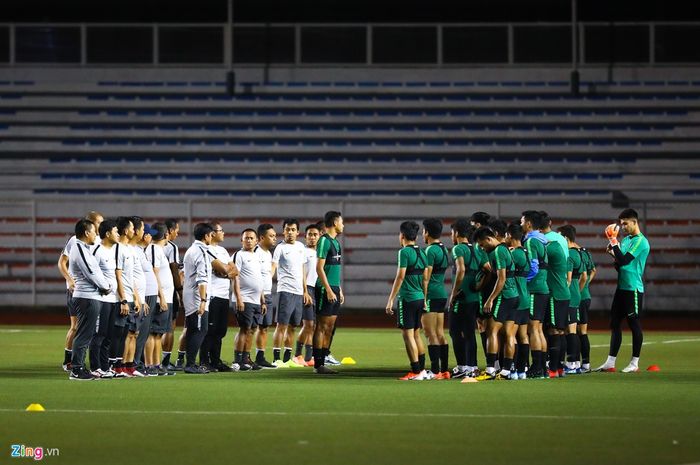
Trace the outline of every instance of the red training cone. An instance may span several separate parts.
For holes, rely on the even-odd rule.
[[[660,371],[660,367],[657,365],[650,365],[647,369],[647,371],[654,372],[658,372]]]

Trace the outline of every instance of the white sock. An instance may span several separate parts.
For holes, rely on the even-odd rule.
[[[615,366],[616,361],[616,357],[614,356],[608,356],[606,361],[605,364],[606,365],[611,366]]]
[[[630,363],[630,365],[632,365],[636,367],[638,367],[639,359],[639,357],[632,357]]]

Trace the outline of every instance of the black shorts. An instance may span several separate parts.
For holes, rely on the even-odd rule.
[[[589,319],[588,316],[588,311],[590,307],[591,301],[591,299],[584,299],[586,300],[581,300],[579,308],[579,318],[578,323],[581,324],[588,324]]]
[[[492,316],[494,320],[504,324],[507,321],[515,321],[515,312],[520,298],[516,297],[505,299],[499,296],[494,303],[492,309]]]
[[[157,295],[150,296],[146,296],[145,299],[149,307],[149,311],[147,315],[143,314],[143,309],[142,307],[141,318],[137,329],[139,333],[150,333],[150,328],[153,317],[155,312],[159,311],[159,300]]]
[[[568,326],[569,300],[557,300],[553,298],[550,298],[549,309],[549,313],[546,326],[560,330],[564,330]]]
[[[260,319],[258,322],[258,326],[262,328],[266,328],[272,326],[276,321],[275,316],[276,308],[273,299],[272,294],[265,294],[264,297],[266,305],[266,312],[263,316],[262,313]]]
[[[301,323],[303,308],[303,295],[294,294],[283,291],[282,292],[278,292],[277,319],[278,324],[297,326]]]
[[[643,301],[644,293],[636,291],[632,291],[616,289],[613,300],[611,310],[611,317],[621,319],[628,318],[630,319],[639,317],[643,307]]]
[[[138,325],[140,316],[142,315],[142,311],[136,316],[134,303],[128,303],[129,308],[129,312],[125,319],[125,323],[124,325],[129,332],[137,332]]]
[[[527,309],[516,309],[514,312],[514,323],[517,325],[527,325],[529,322],[530,318],[529,309],[525,308]]]
[[[424,311],[427,313],[445,313],[447,304],[447,299],[428,299],[427,303],[427,307]]]
[[[176,320],[180,310],[182,306],[182,304],[180,300],[178,291],[174,291],[173,296],[173,300],[171,316],[172,320]],[[172,326],[169,331],[170,333],[172,330]]]
[[[151,310],[153,314],[151,322],[150,331],[151,334],[159,334],[161,335],[167,333],[171,328],[171,319],[173,304],[169,302],[168,309],[164,311],[160,311],[160,305],[157,305],[155,310],[153,309]]]
[[[331,289],[337,298],[335,302],[329,302],[327,298],[327,293],[325,287],[322,285],[315,289],[316,313],[317,316],[336,316],[339,314],[340,306],[340,288],[335,286],[331,286]]]
[[[576,324],[579,322],[579,308],[577,307],[569,307],[567,325]]]
[[[398,328],[406,330],[415,329],[421,329],[421,317],[424,307],[424,301],[423,299],[405,302],[400,296],[398,300],[397,323]]]
[[[121,306],[119,303],[117,306],[117,312],[115,316],[114,325],[116,327],[122,327],[120,328],[126,327],[129,320],[129,315],[121,315]],[[133,311],[133,302],[127,303],[129,310],[130,315]]]
[[[243,311],[236,311],[235,314],[238,323],[241,328],[246,328],[253,329],[257,328],[262,318],[261,306],[257,304],[247,303],[244,302],[244,307]]]
[[[67,308],[69,317],[77,317],[77,308],[74,302],[74,300],[72,296],[72,292],[69,290],[66,291],[67,297]]]
[[[307,285],[307,291],[311,297],[312,301],[312,305],[304,305],[302,313],[302,320],[307,321],[315,321],[316,317],[315,316],[315,304],[316,300],[315,291],[315,287]]]
[[[542,322],[545,321],[545,316],[549,303],[549,294],[530,294],[530,320]]]

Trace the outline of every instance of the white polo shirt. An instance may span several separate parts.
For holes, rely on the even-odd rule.
[[[286,292],[297,295],[304,295],[305,289],[303,288],[304,272],[303,266],[308,262],[306,248],[300,241],[296,241],[292,244],[282,242],[276,246],[273,256],[272,262],[277,264],[277,292]]]
[[[252,251],[239,250],[235,253],[231,257],[239,271],[238,281],[242,302],[259,305],[261,302],[261,296],[264,290],[264,281],[262,271],[262,264],[259,253]],[[234,293],[232,299],[233,301],[237,300]]]

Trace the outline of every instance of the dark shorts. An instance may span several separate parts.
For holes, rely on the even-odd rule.
[[[257,328],[262,318],[261,305],[249,303],[244,303],[244,307],[243,311],[235,310],[235,315],[238,323],[241,328],[248,328],[253,329]]]
[[[549,294],[530,294],[530,320],[542,322],[545,321],[545,317],[549,303]]]
[[[306,321],[315,321],[315,304],[316,300],[315,291],[315,286],[307,286],[307,291],[311,297],[312,301],[312,305],[304,305],[302,315],[302,319]]]
[[[336,294],[337,300],[334,302],[329,302],[327,298],[327,294],[324,286],[319,286],[315,291],[316,293],[315,300],[317,304],[316,307],[316,314],[319,316],[336,316],[339,314],[340,306],[340,288],[335,286],[331,286],[332,291]]]
[[[477,314],[481,309],[481,305],[479,301],[473,302],[467,302],[463,300],[454,300],[450,308],[448,313],[465,313],[473,318],[475,318]]]
[[[515,321],[515,312],[520,298],[516,297],[505,299],[499,296],[494,303],[492,309],[492,316],[494,320],[504,324],[507,321]]]
[[[303,308],[303,296],[282,291],[278,293],[279,300],[278,303],[277,320],[278,324],[297,326],[301,323]]]
[[[95,333],[98,334],[99,333],[105,335],[109,334],[111,324],[113,326],[114,319],[116,314],[119,310],[119,303],[105,302],[100,302],[100,313],[96,325],[96,329]]]
[[[529,322],[530,318],[529,309],[516,309],[514,312],[514,323],[517,325],[527,325]]]
[[[117,312],[115,318],[114,325],[117,327],[123,327],[127,326],[131,316],[132,316],[131,320],[133,320],[132,314],[134,309],[133,302],[128,302],[129,311],[129,315],[120,315],[121,310],[121,306],[119,303],[117,306]]]
[[[141,306],[141,310],[137,313],[135,312],[135,308],[133,304],[129,304],[130,306],[129,314],[127,318],[126,325],[128,331],[134,333],[138,332],[138,330],[142,323],[144,317],[143,306]]]
[[[584,299],[586,300],[581,300],[581,302],[579,308],[579,318],[578,323],[581,324],[588,324],[589,319],[588,316],[588,311],[590,307],[591,301],[591,299]]]
[[[579,322],[579,308],[577,307],[569,307],[568,314],[568,318],[567,323],[568,325],[575,324]]]
[[[171,316],[172,320],[176,320],[179,312],[182,306],[182,304],[179,297],[178,291],[174,291],[173,296],[173,300]],[[172,332],[172,326],[169,330],[169,332]]]
[[[271,294],[264,295],[266,306],[266,313],[263,315],[261,315],[261,320],[257,324],[262,328],[266,328],[272,326],[276,320],[275,321],[274,315],[276,311],[276,308]]]
[[[613,300],[611,310],[611,314],[612,318],[618,318],[622,319],[627,318],[639,318],[641,312],[643,307],[643,300],[644,294],[636,291],[631,291],[616,289]]]
[[[549,307],[549,313],[547,321],[547,326],[550,328],[554,328],[560,330],[564,330],[568,326],[569,304],[570,300],[557,300],[553,298],[550,298]]]
[[[152,313],[153,313],[151,322],[150,331],[151,334],[159,334],[161,335],[167,333],[171,328],[171,318],[173,305],[168,303],[168,309],[165,311],[161,311],[159,305],[156,308],[154,312],[152,308]]]
[[[424,310],[426,314],[427,313],[445,313],[447,304],[447,299],[428,299],[427,303],[428,307]]]
[[[74,300],[72,296],[72,292],[70,290],[66,290],[67,300],[67,309],[69,317],[77,317],[77,308],[75,305]]]
[[[142,310],[142,316],[139,322],[138,329],[139,333],[150,333],[150,329],[152,320],[155,312],[159,312],[158,295],[145,296],[146,303],[149,307],[149,311],[147,315],[143,314]]]
[[[404,330],[421,329],[421,315],[424,309],[424,300],[405,301],[399,297],[398,301],[397,322],[397,327]]]

